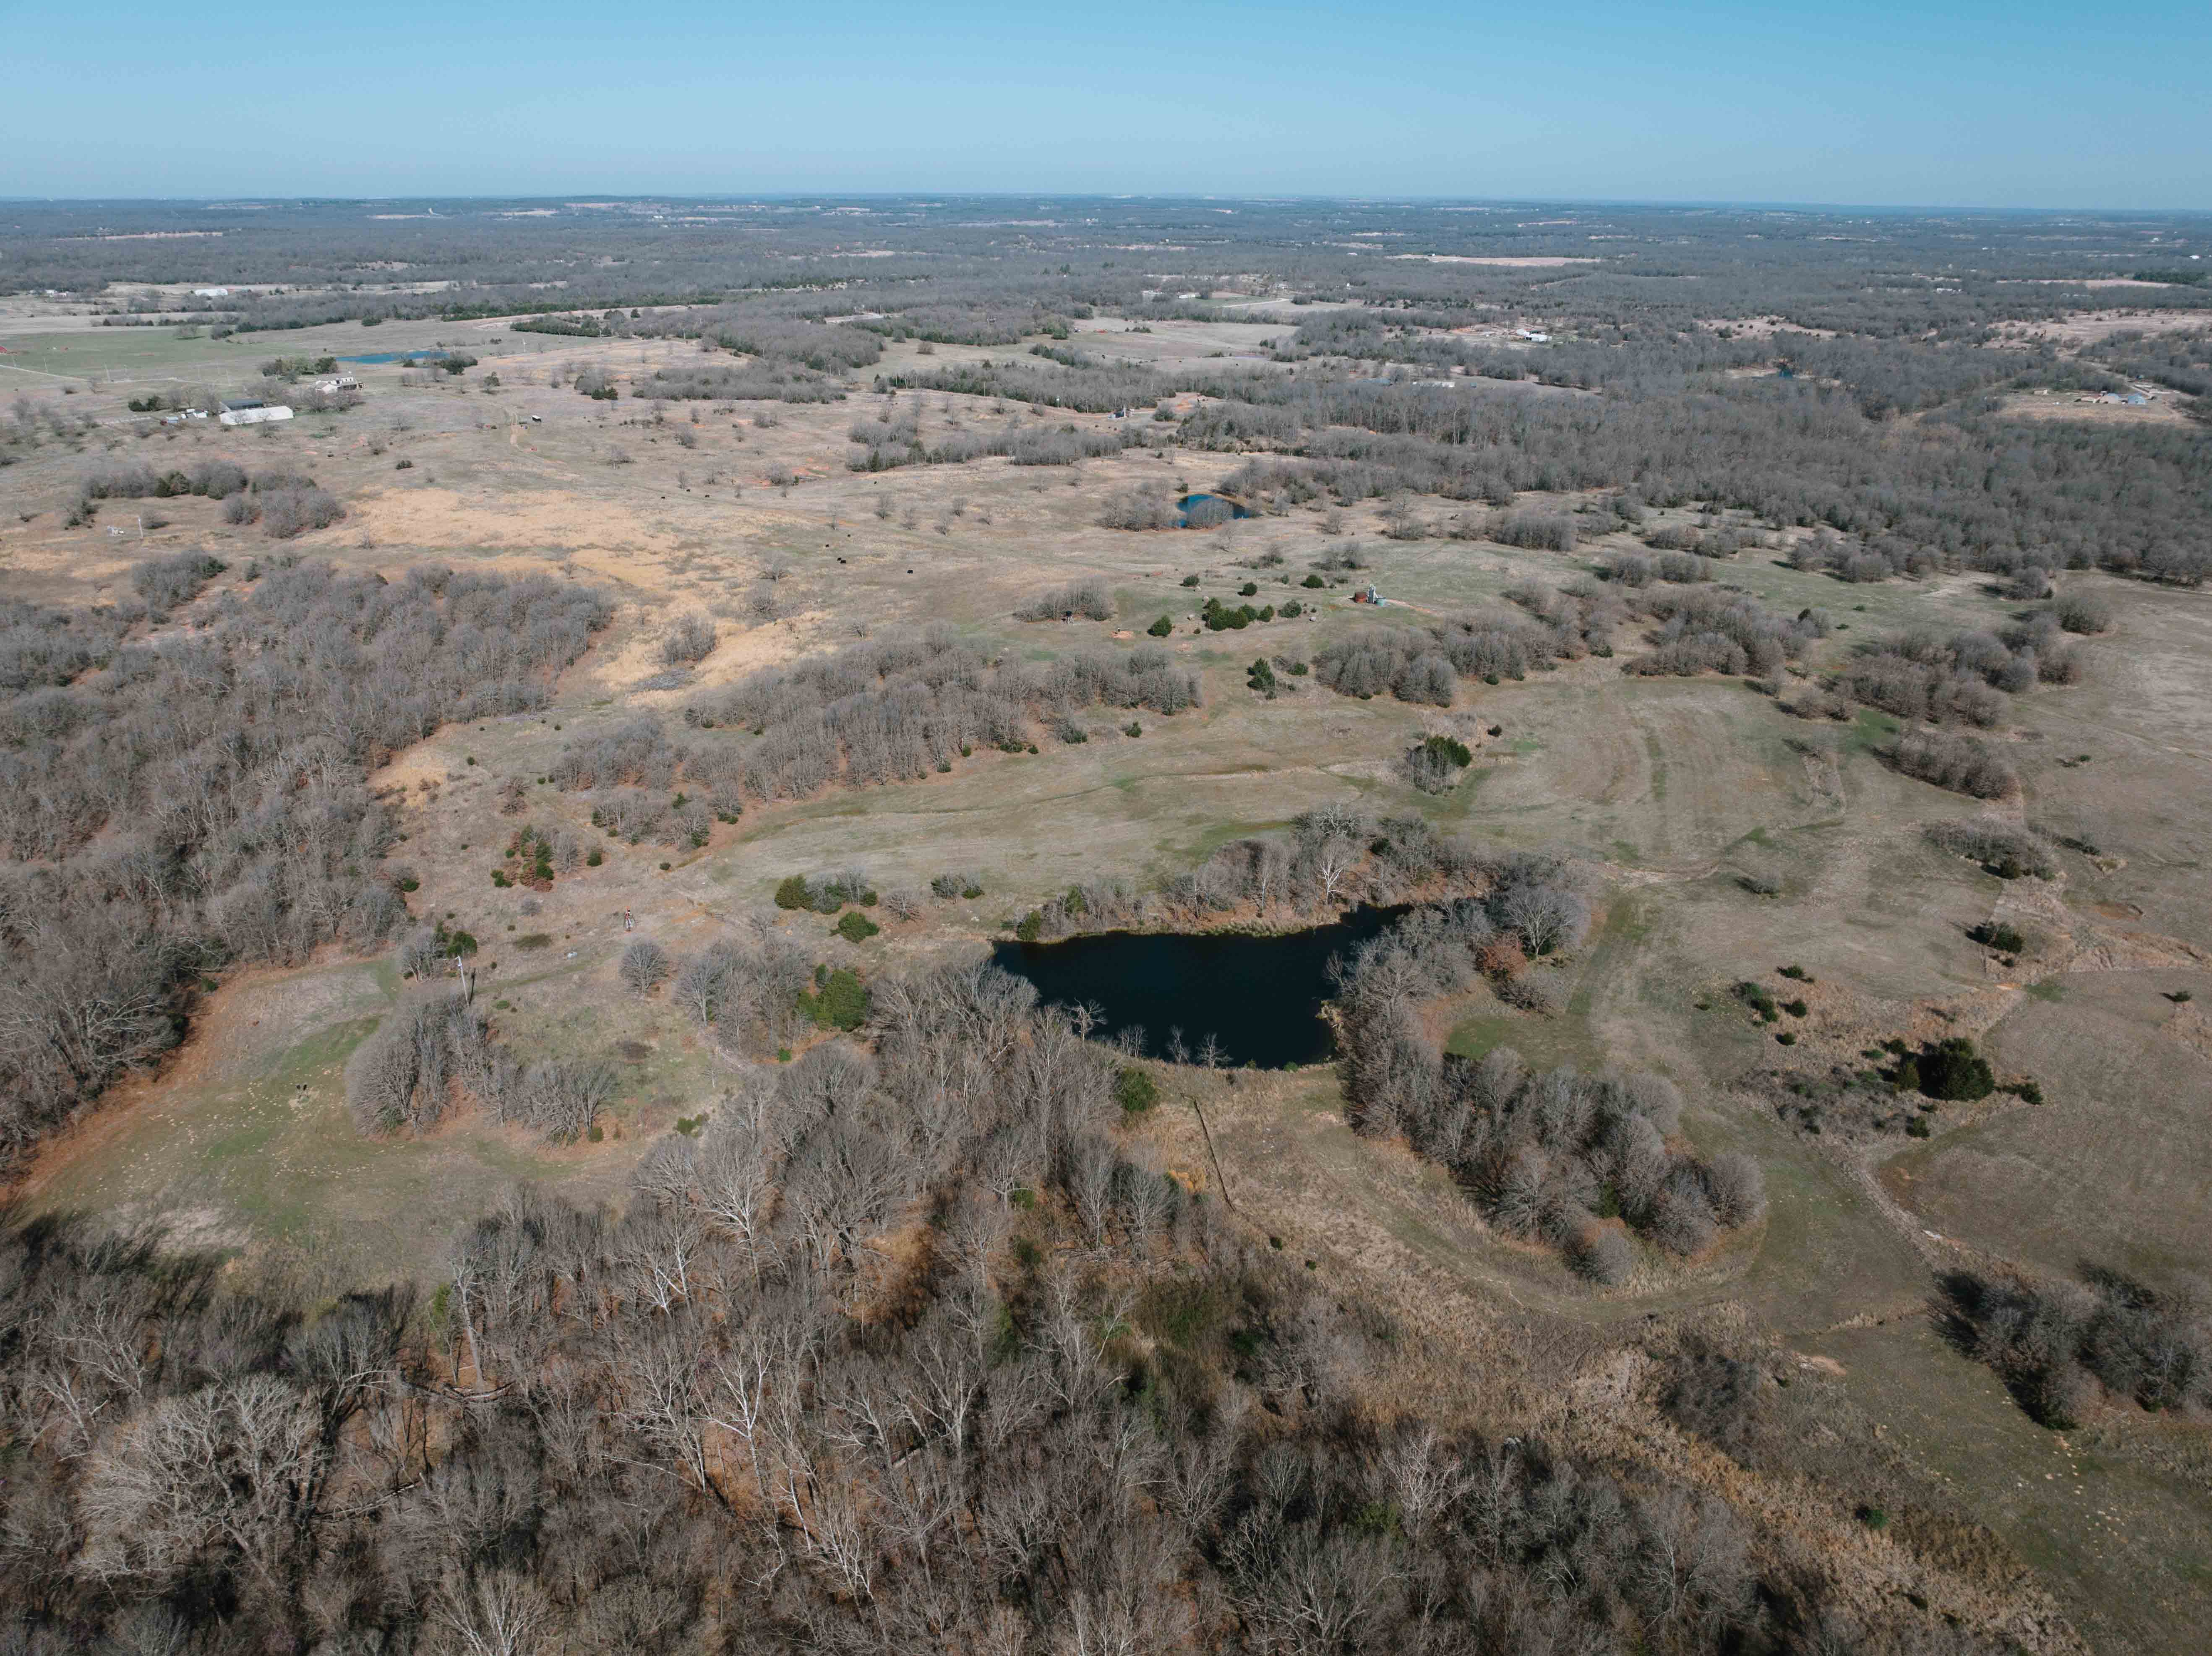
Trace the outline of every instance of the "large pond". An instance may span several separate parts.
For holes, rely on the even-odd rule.
[[[1384,930],[1404,908],[1361,908],[1330,925],[1279,935],[1102,933],[1049,943],[1002,943],[994,948],[994,963],[1034,984],[1046,1004],[1092,1004],[1103,1011],[1108,1035],[1141,1025],[1147,1053],[1164,1056],[1174,1029],[1194,1053],[1209,1033],[1220,1043],[1224,1063],[1273,1068],[1323,1060],[1331,1054],[1332,1034],[1318,1015],[1331,990],[1327,970],[1331,959]]]

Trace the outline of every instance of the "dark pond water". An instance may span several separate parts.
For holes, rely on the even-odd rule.
[[[450,353],[441,349],[401,351],[342,356],[336,359],[342,363],[368,365],[381,365],[411,361],[441,361]]]
[[[996,965],[1033,983],[1046,1004],[1093,1004],[1103,1010],[1109,1035],[1141,1024],[1147,1053],[1162,1056],[1175,1027],[1194,1052],[1209,1032],[1218,1037],[1228,1064],[1272,1068],[1324,1060],[1331,1052],[1331,1034],[1317,1015],[1330,990],[1326,970],[1332,957],[1376,935],[1406,911],[1401,908],[1363,908],[1328,926],[1281,935],[1102,933],[1049,943],[1001,943],[994,950]]]

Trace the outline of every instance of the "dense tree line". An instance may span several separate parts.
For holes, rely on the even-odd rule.
[[[968,968],[880,984],[872,1051],[835,1041],[780,1071],[750,1070],[705,1115],[647,1152],[623,1211],[580,1211],[520,1188],[455,1234],[434,1296],[397,1288],[310,1300],[282,1283],[49,1220],[0,1240],[0,1418],[11,1441],[0,1615],[26,1656],[97,1647],[222,1654],[276,1647],[549,1656],[556,1650],[962,1649],[1545,1656],[1602,1650],[1882,1650],[1911,1630],[1921,1651],[1983,1648],[1930,1617],[1863,1629],[1832,1595],[1830,1571],[1798,1542],[1649,1464],[1591,1461],[1534,1435],[1496,1439],[1385,1404],[1376,1381],[1401,1334],[1377,1310],[1338,1298],[1112,1131],[1118,1062],[1002,974]]]
[[[1493,864],[1459,840],[1446,838],[1419,816],[1394,816],[1376,819],[1348,805],[1328,804],[1301,812],[1283,833],[1237,839],[1216,848],[1197,868],[1173,876],[1155,890],[1141,890],[1126,878],[1107,877],[1079,883],[1027,915],[1021,929],[1026,939],[1054,938],[1077,932],[1212,925],[1242,910],[1265,924],[1312,921],[1361,904],[1395,905],[1483,886]]]
[[[1232,394],[1248,376],[1231,373],[1169,376],[1143,368],[1099,361],[1079,353],[1067,353],[1072,361],[1015,358],[960,363],[937,368],[877,375],[876,389],[891,391],[919,390],[1004,398],[1044,407],[1102,414],[1156,403],[1179,390],[1196,390],[1218,395]]]
[[[1016,751],[1032,745],[1037,725],[1060,726],[1096,706],[1171,715],[1199,704],[1199,678],[1154,646],[1121,652],[1095,652],[1041,664],[992,659],[960,642],[950,628],[933,628],[919,637],[868,642],[786,668],[768,669],[685,709],[686,735],[678,742],[659,715],[645,714],[610,729],[569,737],[550,772],[559,787],[592,792],[594,822],[635,842],[649,836],[672,844],[689,835],[701,844],[714,816],[735,818],[747,801],[804,798],[833,784],[863,786],[943,773],[981,746]],[[668,793],[680,779],[696,792],[672,804]]]
[[[817,373],[775,361],[727,366],[704,364],[658,369],[649,377],[633,383],[633,396],[659,402],[768,400],[794,403],[818,403],[842,400],[846,394],[842,385]],[[581,373],[577,379],[578,390],[593,394]]]
[[[2079,1282],[2038,1278],[2021,1272],[1954,1271],[1942,1280],[1938,1307],[1945,1325],[1959,1347],[1996,1371],[2027,1413],[2046,1426],[2065,1430],[2082,1422],[2104,1402],[2156,1411],[2212,1408],[2212,1308],[2200,1291],[2162,1293],[2113,1271],[2086,1266]]]
[[[1887,751],[1885,757],[1900,773],[1944,788],[1985,799],[2000,798],[2018,790],[2018,774],[2010,763],[1979,740],[1939,731],[1916,731],[1905,732]]]
[[[702,787],[712,809],[735,815],[744,799],[801,798],[836,781],[852,786],[912,779],[945,770],[978,747],[1026,748],[1035,726],[1101,706],[1171,715],[1199,703],[1198,677],[1155,646],[1088,653],[1044,663],[994,660],[961,642],[950,628],[933,628],[918,637],[870,641],[818,658],[753,674],[724,693],[687,707],[684,721],[696,733],[678,747],[655,715],[631,721],[610,732],[570,739],[553,770],[563,788],[665,790],[680,775]]]
[[[1595,397],[1543,399],[1481,392],[1467,380],[1442,385],[1212,373],[1172,376],[1121,367],[967,364],[897,382],[1099,411],[1149,403],[1175,391],[1198,391],[1211,398],[1178,428],[1183,445],[1226,450],[1276,449],[1297,457],[1249,460],[1221,485],[1243,497],[1295,502],[1328,494],[1344,502],[1411,493],[1504,504],[1520,492],[1627,489],[1657,505],[1718,502],[1782,525],[1827,526],[1895,570],[2095,567],[2191,582],[2203,579],[2203,555],[2190,526],[2212,494],[2212,463],[2189,433],[2153,427],[2106,430],[2005,417],[1983,406],[1983,386],[1923,389],[1918,353],[1899,345],[1863,364],[1858,391],[1820,376],[1733,380],[1683,358],[1684,347],[1652,343],[1614,353],[1646,353],[1642,371]],[[2063,378],[2058,364],[2025,368],[2008,353],[1980,351],[1966,365],[2009,384]],[[1909,430],[1898,429],[1894,415],[1908,404],[1928,416]]]
[[[957,428],[925,441],[913,412],[898,413],[888,403],[875,421],[854,422],[848,434],[855,446],[848,454],[847,469],[858,472],[878,472],[907,465],[961,464],[984,457],[1004,456],[1018,465],[1061,465],[1113,455],[1144,441],[1139,429],[1082,429],[1068,422],[1057,428],[1024,425],[1018,417],[997,431],[978,432]]]
[[[640,337],[668,336],[700,339],[726,351],[784,364],[799,364],[818,373],[842,374],[874,364],[880,357],[881,340],[867,329],[768,312],[759,306],[719,306],[657,312],[631,324],[628,331]]]
[[[10,1157],[125,1071],[173,1045],[200,978],[233,962],[296,960],[333,938],[374,947],[406,922],[405,904],[380,865],[398,830],[365,784],[368,772],[451,719],[507,714],[544,706],[556,677],[610,619],[605,599],[582,587],[417,568],[398,583],[305,563],[193,598],[220,565],[191,554],[155,561],[133,581],[148,598],[86,611],[11,605],[0,652],[0,842],[9,859],[0,880],[0,1145]],[[143,637],[149,604],[167,611],[196,601],[192,628]]]

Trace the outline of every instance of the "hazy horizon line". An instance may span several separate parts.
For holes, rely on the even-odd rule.
[[[578,201],[723,203],[821,199],[903,201],[932,197],[975,200],[1006,200],[1240,203],[1259,204],[1330,203],[1412,207],[1446,204],[1509,208],[1549,205],[1621,209],[1903,214],[1978,213],[1997,215],[2093,214],[2119,217],[2212,217],[2212,207],[2146,208],[1972,203],[1892,203],[1710,197],[1647,197],[1558,195],[1478,195],[1200,191],[1079,191],[939,188],[933,189],[779,189],[739,191],[485,191],[364,194],[266,191],[173,195],[0,195],[0,206],[247,206],[276,203],[299,205],[501,202],[574,203]]]

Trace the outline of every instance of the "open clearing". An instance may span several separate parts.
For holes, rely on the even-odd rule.
[[[2189,427],[2194,424],[2172,397],[2162,397],[2138,406],[2093,400],[2072,394],[2022,392],[2007,397],[2003,412],[2017,417],[2039,420],[2080,422],[2094,427],[2116,426]]]

